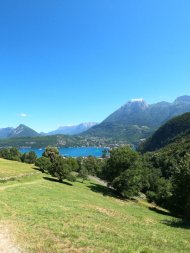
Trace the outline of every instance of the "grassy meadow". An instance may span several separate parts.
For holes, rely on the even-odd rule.
[[[34,165],[26,164],[27,163],[22,163],[14,161],[7,160],[0,158],[0,179],[3,178],[15,177],[24,175],[33,173],[35,172],[34,167]]]
[[[28,177],[24,177],[13,182],[0,183],[0,223],[7,227],[10,232],[13,241],[21,248],[23,252],[47,253],[78,252],[115,253],[140,252],[138,253],[161,252],[175,253],[184,252],[190,252],[190,225],[182,222],[176,218],[172,217],[163,210],[158,209],[154,211],[152,206],[147,204],[145,200],[127,201],[120,199],[110,190],[94,181],[86,181],[84,184],[79,181],[71,184],[68,182],[60,183],[46,174],[41,173]],[[0,159],[0,177],[7,177],[15,175],[31,173],[33,166],[16,162],[8,161]]]

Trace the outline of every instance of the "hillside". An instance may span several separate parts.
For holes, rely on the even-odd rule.
[[[140,146],[140,150],[144,152],[151,151],[164,147],[167,145],[176,141],[181,141],[185,139],[189,140],[190,128],[190,113],[186,113],[182,115],[174,118],[170,120],[161,127],[154,133],[152,137],[151,137]]]
[[[10,135],[14,129],[15,128],[9,127],[5,128],[1,128],[0,131],[0,139],[8,138],[9,135],[10,137]]]
[[[178,98],[172,103],[165,102],[161,102],[154,104],[148,104],[142,99],[133,99],[117,110],[112,114],[105,119],[102,123],[93,127],[89,130],[82,134],[85,136],[91,136],[111,138],[114,140],[124,140],[130,143],[137,144],[140,140],[148,137],[158,128],[164,123],[170,119],[175,116],[180,115],[186,112],[190,112],[190,96],[183,96]]]
[[[125,201],[119,198],[110,190],[94,181],[76,182],[71,185],[67,182],[60,184],[54,179],[45,174],[40,174],[25,178],[16,181],[0,184],[0,235],[2,230],[7,233],[14,243],[15,247],[20,248],[22,252],[44,252],[48,253],[77,252],[85,253],[92,252],[100,253],[105,252],[113,253],[126,252],[162,252],[169,253],[190,252],[190,247],[189,240],[190,236],[189,223],[181,223],[179,219],[172,217],[162,209],[155,209],[144,201]],[[15,162],[7,161],[7,170],[12,170],[15,166]],[[0,169],[2,161],[0,159]]]
[[[10,161],[0,158],[0,181],[3,178],[10,178],[14,177],[21,176],[33,173],[35,172],[33,168],[34,167],[33,165],[17,162],[16,161],[14,162]]]
[[[21,137],[4,139],[0,139],[0,147],[8,147],[13,146],[18,148],[22,147],[43,148],[47,147],[48,146],[67,147],[86,146],[106,146],[110,144],[112,142],[108,139],[102,138],[87,138],[83,136],[79,136],[59,135],[53,135],[51,136],[46,136],[26,137]]]
[[[75,146],[77,142],[80,142],[80,138],[76,139],[78,138],[68,136],[60,135],[55,135],[53,136],[46,136],[28,137],[13,138],[5,139],[1,139],[0,142],[0,147],[14,146],[15,147],[32,147],[36,148],[47,147],[48,145],[55,146]]]

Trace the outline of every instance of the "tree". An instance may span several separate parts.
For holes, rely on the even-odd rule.
[[[79,172],[79,171],[81,168],[82,167],[84,158],[80,156],[81,157],[77,157],[76,162],[77,160],[78,168],[77,172]]]
[[[78,175],[78,177],[82,179],[82,183],[83,182],[88,179],[88,170],[82,165],[80,168]]]
[[[110,154],[110,159],[108,159],[106,164],[102,172],[103,179],[104,179],[109,182],[109,184],[125,197],[132,197],[138,194],[142,188],[144,186],[142,185],[143,179],[142,181],[143,175],[143,165],[141,156],[138,153],[127,146],[123,147],[122,147],[115,149],[113,149]]]
[[[71,170],[77,172],[79,168],[79,165],[76,159],[77,158],[67,157],[69,158],[65,158],[65,160],[69,165],[71,168]]]
[[[146,193],[146,194],[148,201],[156,203],[156,204],[165,208],[168,208],[169,206],[169,200],[172,195],[172,186],[171,181],[162,177],[154,177],[154,179],[155,179],[150,188]]]
[[[146,165],[149,171],[148,176],[148,182],[147,187],[144,191],[149,201],[152,201],[161,206],[168,209],[175,215],[190,219],[190,159],[190,152],[189,135],[183,136],[173,143],[157,151],[145,154]]]
[[[52,166],[52,164],[49,158],[45,157],[41,157],[37,159],[35,163],[35,166],[39,167],[42,172],[44,173],[45,171],[49,172]]]
[[[4,149],[0,149],[0,157],[6,159],[10,160],[11,159],[10,154],[10,152],[8,148],[2,148]]]
[[[21,154],[19,150],[17,148],[13,147],[9,149],[10,155],[10,160],[21,161]]]
[[[19,161],[21,161],[21,157],[22,155],[18,149],[14,147],[10,148],[4,148],[0,150],[0,157],[1,157],[5,159]]]
[[[52,147],[48,146],[43,153],[42,156],[50,159],[51,162],[55,162],[53,161],[55,160],[58,155],[59,157],[59,151],[57,147]]]
[[[140,157],[138,153],[127,146],[123,146],[125,147],[116,148],[110,151],[110,157],[107,161],[104,172],[104,176],[107,181],[111,182],[123,172],[126,170],[128,170]]]
[[[173,188],[172,193],[173,194],[170,200],[169,207],[169,209],[173,212],[182,216],[183,217],[190,219],[190,154],[187,153],[176,168],[172,177],[172,184]]]
[[[33,151],[29,151],[31,152],[25,153],[23,154],[21,158],[22,162],[31,164],[35,164],[37,157],[36,153]]]
[[[57,177],[60,182],[61,182],[65,179],[71,180],[69,179],[71,178],[70,174],[72,170],[71,169],[71,165],[70,167],[68,163],[67,163],[63,157],[59,156],[58,156],[54,159],[51,169],[50,168],[49,172],[52,176]]]
[[[83,160],[83,164],[88,172],[88,173],[92,175],[96,175],[97,171],[98,171],[98,167],[97,158],[96,158],[92,156],[89,156],[84,159]]]

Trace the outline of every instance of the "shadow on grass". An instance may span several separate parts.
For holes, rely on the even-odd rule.
[[[178,219],[180,218],[176,216],[171,213],[155,207],[149,207],[149,210],[153,211],[160,214],[173,217],[175,219],[171,220],[162,220],[161,223],[174,228],[177,228],[190,229],[190,221],[185,220],[181,219]]]
[[[155,212],[159,214],[170,216],[173,216],[171,213],[160,209],[156,207],[149,207],[148,209]]]
[[[61,182],[57,179],[49,177],[43,177],[43,179],[53,182],[54,182],[67,185],[69,186],[73,186],[71,183],[64,181]]]
[[[92,183],[88,186],[87,187],[94,192],[100,193],[104,196],[108,196],[118,198],[122,200],[127,200],[120,195],[114,190],[102,185],[94,183]]]
[[[48,174],[46,171],[43,171],[37,167],[33,167],[33,169],[41,172],[41,173]]]
[[[181,220],[163,220],[162,223],[168,226],[176,228],[190,229],[190,223],[189,221]]]

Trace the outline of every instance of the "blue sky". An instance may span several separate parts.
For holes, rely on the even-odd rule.
[[[163,100],[172,101],[178,96],[186,94],[190,96],[190,1],[186,0],[71,0],[33,0],[27,1],[21,0],[0,1],[0,90],[1,94],[0,105],[0,127],[13,126],[23,123],[40,131],[46,131],[54,129],[61,125],[92,121],[100,122],[124,103],[132,98],[144,98],[148,103],[152,103]]]

